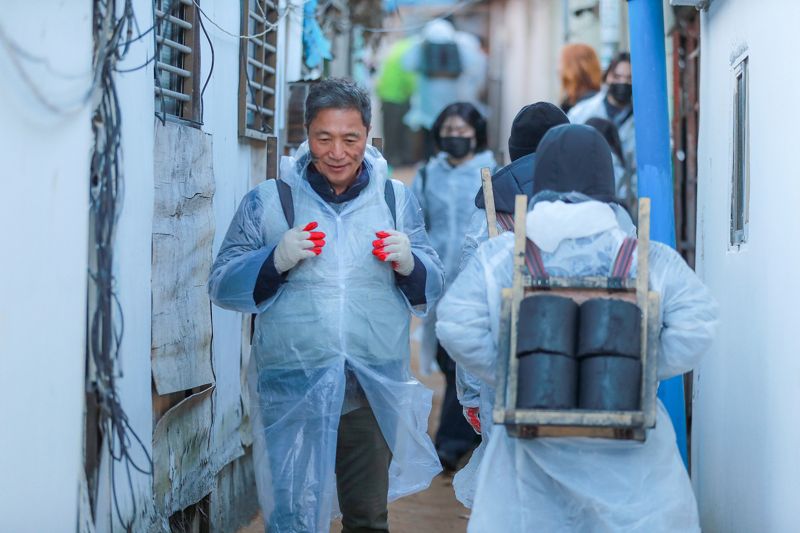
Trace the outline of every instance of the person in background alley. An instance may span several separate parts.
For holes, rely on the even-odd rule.
[[[383,120],[383,133],[384,145],[383,154],[391,166],[411,165],[419,161],[415,155],[418,150],[415,141],[416,134],[405,125],[403,118],[410,108],[410,100],[415,91],[416,85],[416,74],[412,71],[406,70],[403,64],[403,58],[414,43],[413,39],[409,37],[400,39],[391,45],[383,61],[376,85],[376,92],[380,100]]]
[[[547,102],[538,102],[524,107],[516,114],[508,141],[511,163],[494,173],[492,179],[494,200],[499,222],[497,228],[499,233],[512,229],[514,199],[516,194],[531,195],[536,151],[542,137],[553,127],[568,123],[566,115],[556,106]],[[456,387],[458,399],[464,410],[465,416],[476,431],[482,433],[482,442],[472,455],[469,463],[455,475],[453,484],[457,499],[468,508],[472,505],[478,468],[484,451],[488,443],[491,430],[491,408],[486,408],[494,398],[494,390],[473,376],[460,365],[456,365]],[[465,237],[458,271],[463,269],[480,244],[489,238],[482,185],[474,199],[476,210],[473,214]]]
[[[626,52],[619,52],[610,63],[604,75],[605,86],[599,93],[588,99],[578,103],[569,111],[568,115],[571,122],[577,124],[583,124],[593,117],[599,117],[610,121],[616,126],[622,145],[623,155],[627,166],[626,173],[630,178],[630,186],[625,194],[630,202],[635,203],[637,197],[635,128],[634,121],[632,95],[632,74],[630,54]]]
[[[417,90],[412,97],[410,109],[403,121],[414,131],[422,130],[425,136],[425,160],[434,155],[434,147],[431,129],[434,121],[444,107],[455,102],[469,102],[480,109],[479,97],[486,83],[487,69],[487,59],[476,36],[455,29],[451,22],[441,19],[436,19],[427,23],[422,32],[422,36],[406,53],[403,60],[405,68],[418,74]]]
[[[481,187],[481,168],[486,167],[493,171],[496,164],[493,154],[487,147],[487,122],[473,104],[459,102],[447,106],[438,116],[432,126],[434,144],[439,152],[420,169],[414,180],[412,189],[422,207],[428,232],[433,246],[443,263],[447,283],[452,282],[457,275],[465,230],[476,208],[473,201],[475,193]],[[435,442],[440,461],[445,469],[455,470],[459,459],[472,449],[476,441],[476,435],[462,415],[455,388],[455,364],[437,342],[435,334],[435,311],[424,319],[420,355],[422,373],[431,372],[434,359],[446,377],[446,388]]]
[[[648,533],[699,532],[697,508],[689,479],[680,457],[669,416],[659,401],[656,428],[648,430],[645,442],[586,438],[549,438],[521,439],[510,437],[502,426],[496,426],[483,458],[468,530],[473,533],[503,531],[592,532],[622,531]],[[608,276],[623,240],[636,234],[628,216],[614,201],[614,177],[609,147],[598,132],[587,125],[563,125],[550,130],[539,145],[533,187],[526,223],[526,234],[538,251],[547,274],[557,276]],[[438,306],[437,333],[441,343],[457,362],[488,385],[494,386],[498,350],[498,335],[501,289],[512,286],[514,234],[505,233],[482,244]],[[691,370],[712,342],[718,311],[708,290],[675,250],[658,242],[649,243],[650,289],[659,293],[663,326],[659,341],[658,378],[665,379]],[[630,275],[635,276],[635,257]]]
[[[310,88],[304,109],[308,139],[293,158],[282,159],[280,180],[267,180],[245,195],[224,239],[209,279],[209,293],[215,305],[256,315],[249,378],[254,434],[254,459],[260,500],[268,532],[327,532],[338,501],[344,532],[387,531],[387,500],[425,489],[441,468],[432,443],[426,432],[432,396],[409,372],[409,314],[423,315],[435,305],[444,285],[442,266],[426,234],[421,211],[414,195],[402,183],[387,178],[387,164],[378,151],[366,145],[372,119],[368,93],[348,80],[327,79]]]
[[[595,51],[591,46],[580,43],[566,44],[562,49],[560,58],[559,71],[564,98],[561,104],[561,109],[566,113],[578,103],[592,97],[600,91],[602,82],[602,72],[600,62]]]

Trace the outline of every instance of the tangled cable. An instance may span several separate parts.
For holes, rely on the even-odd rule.
[[[92,116],[92,126],[94,141],[90,167],[90,210],[94,235],[94,252],[90,266],[89,275],[95,289],[90,292],[91,315],[88,334],[88,352],[94,367],[86,381],[99,406],[98,429],[107,446],[111,459],[110,468],[113,503],[117,518],[126,531],[132,531],[136,515],[136,500],[133,487],[132,469],[149,476],[153,473],[153,465],[149,451],[132,426],[122,406],[117,380],[121,375],[118,365],[120,347],[124,331],[124,318],[116,290],[113,272],[115,231],[121,207],[124,186],[121,165],[121,111],[114,78],[116,65],[126,54],[133,40],[133,30],[137,25],[131,0],[125,0],[121,15],[117,18],[117,0],[95,0],[93,18],[95,49],[93,65],[101,96]],[[123,463],[131,500],[130,519],[124,520],[117,492],[117,468],[119,463]],[[145,464],[141,465],[131,453],[137,448],[144,454]]]

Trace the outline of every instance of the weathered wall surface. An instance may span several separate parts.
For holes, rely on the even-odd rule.
[[[90,116],[91,106],[82,101],[91,85],[92,36],[90,3],[68,4],[51,0],[4,6],[0,26],[3,36],[33,57],[48,58],[48,63],[27,59],[10,49],[7,41],[0,49],[0,191],[0,247],[3,251],[0,285],[0,438],[0,531],[74,532],[76,522],[81,461],[84,394],[85,319],[88,243],[89,156],[92,139]],[[35,97],[29,81],[48,103]]]
[[[800,164],[800,151],[792,148],[800,113],[785,91],[800,84],[800,71],[787,63],[788,51],[796,49],[798,41],[795,21],[800,20],[800,4],[789,0],[756,3],[743,0],[715,0],[702,16],[697,268],[721,305],[721,321],[716,345],[695,372],[692,472],[704,531],[731,533],[758,531],[789,532],[800,531],[800,515],[797,510],[797,489],[800,476],[800,426],[795,423],[800,396],[800,343],[796,337],[800,281],[795,272],[800,256],[800,227],[795,206],[800,202],[800,181],[795,177]],[[733,62],[744,53],[749,54],[750,205],[749,240],[739,249],[730,248],[733,110]]]

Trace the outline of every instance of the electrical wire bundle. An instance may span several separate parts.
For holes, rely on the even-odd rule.
[[[110,479],[114,508],[120,524],[128,531],[132,531],[136,514],[136,501],[133,488],[132,469],[149,476],[153,473],[152,460],[147,448],[132,426],[122,406],[117,380],[120,376],[118,361],[124,326],[122,310],[114,285],[114,236],[122,200],[123,186],[121,163],[121,111],[114,78],[116,64],[127,54],[130,44],[142,36],[132,39],[134,27],[138,26],[132,9],[132,0],[123,0],[122,14],[117,18],[118,0],[95,0],[93,22],[95,45],[93,67],[99,90],[99,101],[92,115],[92,127],[94,139],[90,170],[90,210],[94,245],[90,263],[89,275],[93,285],[89,292],[90,308],[88,335],[88,352],[92,364],[87,381],[90,393],[94,394],[98,407],[98,429],[110,453]],[[131,498],[130,519],[123,519],[116,488],[116,473],[120,462],[124,467]],[[138,447],[144,455],[146,464],[142,466],[132,453]]]

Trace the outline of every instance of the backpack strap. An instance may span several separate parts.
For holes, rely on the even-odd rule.
[[[638,242],[636,238],[632,237],[626,237],[620,247],[613,266],[609,282],[610,288],[621,288],[623,280],[628,277],[633,263],[633,252],[636,250]]]
[[[287,224],[290,229],[294,227],[294,207],[291,187],[285,182],[279,179],[276,179],[276,185],[280,203]],[[251,319],[250,344],[252,345],[253,338],[255,330],[255,324],[256,314],[252,314]]]
[[[283,213],[287,223],[290,229],[294,227],[294,219],[295,217],[293,200],[291,187],[285,182],[277,178],[276,184],[280,202]]]
[[[530,239],[526,239],[525,262],[533,281],[533,284],[539,286],[545,286],[549,285],[549,275],[545,269],[539,247]]]
[[[419,176],[421,180],[422,185],[421,188],[424,194],[425,190],[426,192],[427,180],[427,164],[426,162],[419,170]]]
[[[397,225],[396,212],[396,204],[395,191],[391,179],[387,179],[385,182],[384,193],[384,198],[387,205],[388,206],[392,216],[393,223],[396,229]]]
[[[514,222],[513,217],[511,214],[503,212],[496,212],[496,219],[504,231],[514,231]]]

